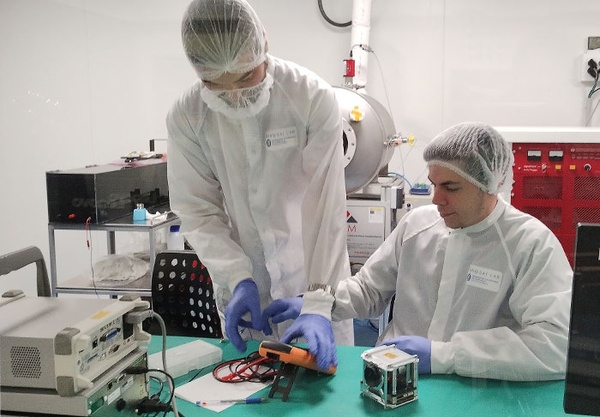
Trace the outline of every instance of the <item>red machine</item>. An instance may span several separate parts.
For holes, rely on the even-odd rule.
[[[515,160],[513,189],[510,202],[519,209],[536,217],[549,227],[559,239],[572,266],[573,264],[574,241],[577,223],[600,223],[600,143],[512,143]]]

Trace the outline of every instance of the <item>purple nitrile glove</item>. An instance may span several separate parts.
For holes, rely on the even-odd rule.
[[[309,352],[317,358],[317,365],[320,369],[327,370],[333,365],[337,367],[337,358],[335,341],[331,322],[326,318],[318,314],[300,314],[291,326],[287,330],[282,337],[280,341],[283,343],[289,344],[292,340],[303,336],[307,342]]]
[[[242,352],[246,350],[246,345],[239,333],[238,327],[247,327],[258,330],[262,330],[263,326],[258,290],[256,283],[251,279],[247,279],[238,283],[234,290],[231,298],[225,310],[225,328],[226,334],[235,348]],[[250,313],[251,317],[250,323],[242,318],[246,313]]]
[[[285,298],[274,300],[263,312],[263,319],[264,325],[263,332],[267,335],[272,335],[272,330],[269,322],[269,318],[275,324],[277,324],[290,319],[296,319],[300,314],[303,300],[301,296]]]
[[[398,337],[385,340],[379,345],[395,345],[396,348],[412,355],[417,355],[419,359],[418,368],[419,374],[431,374],[431,340],[420,336],[400,336]]]

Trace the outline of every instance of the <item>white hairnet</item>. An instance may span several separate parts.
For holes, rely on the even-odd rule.
[[[182,21],[182,37],[185,53],[202,80],[213,80],[219,77],[224,73],[244,73],[252,70],[265,61],[267,45],[265,30],[254,10],[245,0],[194,0],[187,8]]]
[[[468,122],[453,126],[441,132],[426,147],[423,154],[425,161],[430,165],[440,165],[448,168],[475,184],[479,188],[490,194],[498,194],[502,185],[510,178],[514,159],[510,146],[496,130],[490,126],[480,123]]]

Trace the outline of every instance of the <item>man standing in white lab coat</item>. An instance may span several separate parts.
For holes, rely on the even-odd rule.
[[[291,325],[316,347],[312,351],[335,363],[335,344],[353,344],[352,322],[334,323],[335,343],[332,338],[331,310],[334,298],[329,289],[350,272],[346,246],[345,195],[341,115],[332,87],[308,69],[269,55],[265,30],[253,9],[245,0],[194,0],[183,17],[182,35],[185,52],[200,80],[175,103],[168,114],[168,173],[171,207],[182,221],[182,233],[208,269],[216,287],[216,296],[227,336],[236,348],[245,351],[245,339],[264,339],[266,333],[278,339],[290,323],[272,328],[262,320],[262,310],[274,299],[304,294],[300,317]],[[327,337],[324,344],[318,340]]]

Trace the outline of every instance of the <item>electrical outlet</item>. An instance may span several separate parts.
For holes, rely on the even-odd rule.
[[[591,69],[597,73],[600,69],[600,49],[596,49],[594,50],[589,50],[583,54],[581,65],[580,81],[586,83],[590,83],[590,84],[594,82],[594,76],[587,71]],[[593,67],[595,62],[595,68]]]

